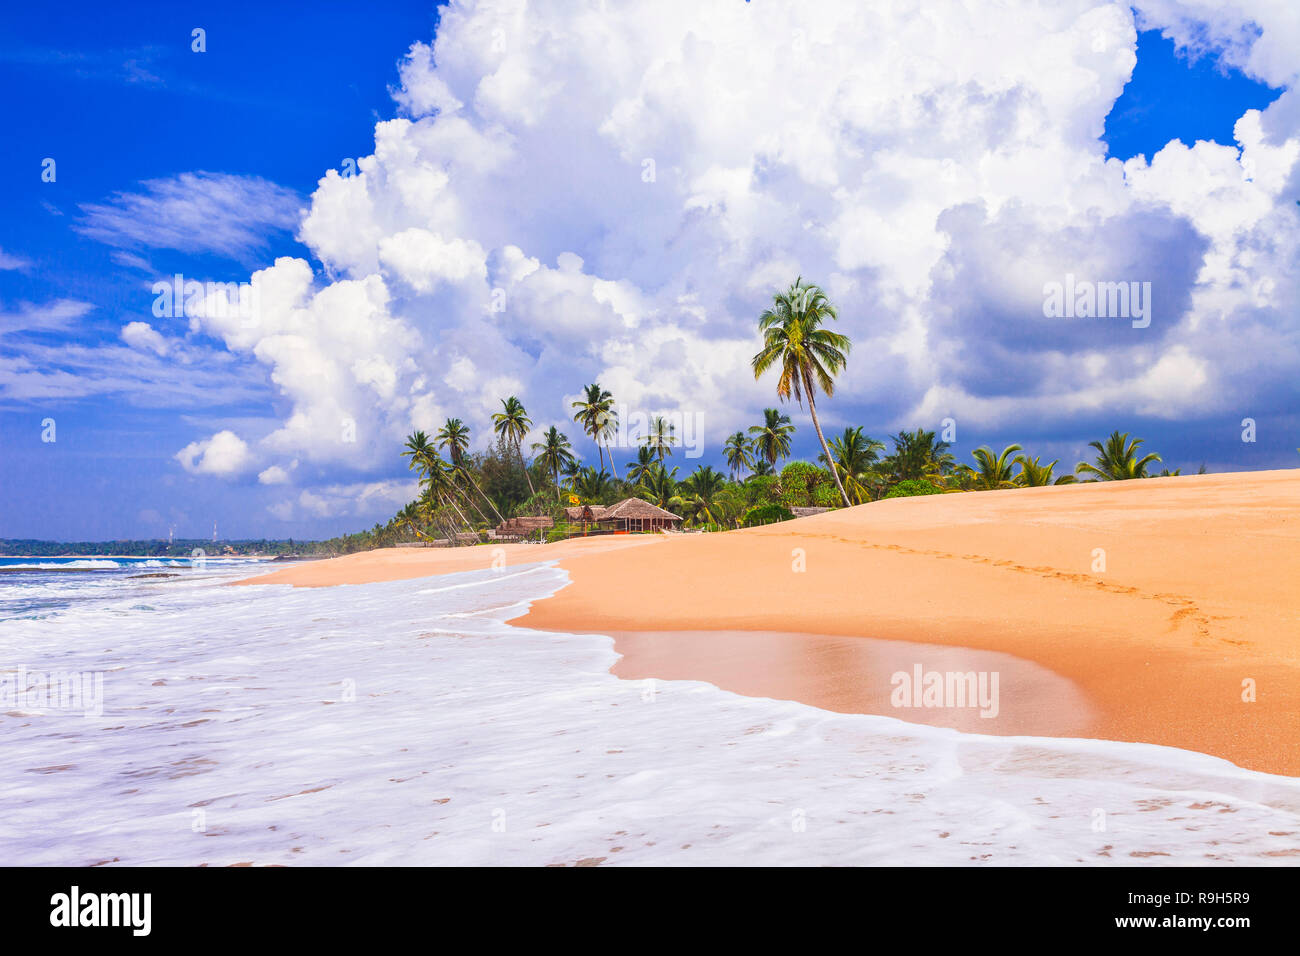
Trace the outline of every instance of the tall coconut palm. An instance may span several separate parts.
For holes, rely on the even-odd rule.
[[[749,427],[749,433],[754,436],[752,443],[754,453],[775,471],[777,462],[781,459],[789,456],[795,427],[791,423],[790,417],[773,408],[764,409],[765,422],[761,425]]]
[[[1085,480],[1123,480],[1149,477],[1147,473],[1148,466],[1161,461],[1160,455],[1150,453],[1139,459],[1138,450],[1144,440],[1139,438],[1130,440],[1129,433],[1121,433],[1116,430],[1103,442],[1094,440],[1088,444],[1099,452],[1095,465],[1080,461],[1075,468],[1076,473],[1096,476]]]
[[[844,369],[851,343],[847,336],[821,327],[825,320],[837,320],[837,312],[822,289],[815,285],[803,283],[800,276],[788,290],[774,294],[772,307],[764,311],[759,319],[759,330],[763,337],[763,347],[751,361],[756,380],[771,367],[778,367],[777,394],[784,402],[793,397],[799,405],[806,398],[813,425],[826,458],[830,460],[830,453],[818,419],[815,396],[819,388],[828,398],[833,396],[835,375]],[[838,475],[832,470],[836,485],[846,506],[851,504]]]
[[[733,480],[737,479],[740,471],[753,469],[753,446],[744,431],[739,431],[729,436],[724,445],[724,455],[730,470]]]
[[[466,479],[484,501],[486,501],[501,523],[505,520],[494,502],[484,493],[471,472],[466,452],[469,444],[470,429],[458,418],[448,418],[443,427],[434,438],[438,441],[438,447],[448,449],[452,467],[457,474]]]
[[[1013,470],[1015,462],[1014,453],[1022,450],[1022,446],[1015,443],[1006,447],[999,455],[986,445],[974,450],[971,455],[975,460],[977,467],[971,470],[974,476],[973,487],[977,490],[994,490],[1014,487]]]
[[[470,429],[458,418],[448,418],[443,427],[435,436],[438,443],[438,447],[447,449],[452,466],[459,467],[464,459],[469,442]]]
[[[418,430],[408,436],[401,456],[409,459],[408,466],[410,470],[425,471],[427,461],[437,454],[425,431]]]
[[[1046,465],[1042,464],[1039,457],[1031,457],[1021,454],[1015,460],[1021,466],[1021,470],[1017,477],[1018,483],[1025,487],[1036,487],[1074,483],[1076,479],[1073,475],[1068,474],[1053,478],[1054,469],[1060,459],[1054,460]]]
[[[596,383],[584,386],[584,398],[570,404],[575,411],[573,420],[581,425],[585,434],[591,437],[597,445],[601,470],[604,470],[604,445],[601,439],[607,439],[617,427],[617,415],[613,408],[613,395]],[[611,453],[611,469],[613,464]]]
[[[503,410],[493,414],[494,432],[513,446],[528,483],[530,498],[536,494],[527,466],[522,455],[521,442],[533,425],[532,421],[528,416],[524,407],[517,397],[511,396],[502,400]]]
[[[551,472],[557,495],[557,503],[560,499],[560,491],[559,472],[576,462],[568,438],[552,425],[543,435],[543,441],[531,446],[540,464]]]
[[[673,447],[676,443],[675,430],[675,425],[662,416],[656,416],[650,422],[649,431],[642,441],[644,446],[650,448],[661,462],[666,455],[671,456]]]
[[[422,485],[435,474],[442,476],[449,467],[438,454],[434,445],[429,442],[427,434],[420,429],[408,436],[402,457],[409,457],[409,469],[419,471]],[[466,495],[465,499],[483,519],[486,524],[487,519],[476,503]]]
[[[434,455],[429,459],[420,481],[430,501],[438,505],[450,506],[467,528],[473,526],[457,505],[456,496],[459,491],[455,481],[455,469],[442,460],[439,456]]]
[[[660,463],[656,458],[654,450],[648,445],[643,445],[637,449],[637,461],[625,463],[627,483],[634,485],[640,485],[646,474],[655,464]]]
[[[838,471],[844,486],[857,505],[871,500],[873,488],[879,485],[882,479],[875,471],[878,460],[878,452],[884,447],[883,443],[862,434],[862,426],[852,428],[846,427],[842,436],[830,441],[831,459],[820,455],[820,462]]]

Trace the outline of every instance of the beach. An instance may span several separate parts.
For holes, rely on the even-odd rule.
[[[614,672],[630,678],[695,679],[743,692],[837,710],[858,655],[828,655],[782,667],[771,643],[796,634],[902,642],[1001,654],[1066,682],[1077,694],[1056,694],[1040,681],[1022,682],[1034,696],[983,732],[1156,744],[1220,757],[1240,767],[1275,774],[1300,776],[1300,588],[1300,470],[1151,479],[894,499],[754,529],[716,534],[594,537],[547,545],[516,544],[458,549],[390,549],[286,568],[248,582],[313,587],[399,580],[555,561],[570,582],[510,621],[517,626],[566,634],[613,635],[620,655]],[[619,633],[692,632],[686,641],[618,641]],[[877,712],[908,721],[911,709],[879,706]],[[752,656],[736,651],[746,632],[756,644]],[[705,632],[727,632],[715,644]]]
[[[0,619],[0,862],[54,865],[1291,865],[1300,853],[1300,780],[1296,777],[1294,607],[1296,471],[891,500],[741,532],[655,536],[611,535],[540,545],[375,551],[280,568],[229,565],[149,579],[104,569],[34,577]],[[966,701],[895,696],[934,674],[972,677]],[[1106,551],[1106,570],[1092,571],[1096,548]],[[1255,681],[1255,702],[1241,699],[1245,679]],[[84,692],[65,700],[70,675]]]

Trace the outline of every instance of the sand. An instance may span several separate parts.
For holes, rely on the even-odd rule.
[[[538,560],[558,560],[574,582],[513,623],[545,630],[641,636],[616,642],[621,676],[709,679],[738,692],[917,719],[915,712],[882,705],[873,655],[835,652],[832,638],[870,638],[993,652],[1018,659],[1029,679],[1003,685],[1004,710],[1023,715],[981,732],[1090,737],[1161,744],[1212,754],[1247,768],[1300,776],[1300,470],[1181,477],[896,499],[761,528],[722,534],[591,538],[552,545],[513,545],[452,550],[392,549],[287,568],[248,582],[319,586],[405,578]],[[972,730],[967,714],[950,714],[954,726]],[[686,632],[655,643],[646,632]],[[853,692],[857,679],[878,690]],[[753,654],[741,654],[745,637],[753,641]]]

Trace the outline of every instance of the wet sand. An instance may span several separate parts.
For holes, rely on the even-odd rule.
[[[867,637],[734,631],[700,631],[696,632],[617,632],[610,634],[621,657],[611,672],[626,680],[700,680],[745,696],[797,701],[835,712],[886,715],[915,723],[948,727],[966,732],[999,735],[1067,736],[1086,728],[1095,717],[1084,695],[1068,680],[1032,663],[999,652],[904,641],[885,641]],[[924,689],[932,674],[945,675],[944,693],[935,692],[927,699]],[[957,675],[971,675],[974,681],[957,680]],[[953,693],[946,692],[951,676]]]

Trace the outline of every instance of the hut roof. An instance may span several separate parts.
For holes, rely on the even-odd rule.
[[[675,521],[682,521],[681,517],[641,498],[627,498],[605,509],[604,518],[617,519],[665,519]]]
[[[583,516],[584,507],[589,508],[592,520],[598,520],[607,516],[608,509],[605,506],[597,505],[584,506],[581,505],[564,508],[566,515],[570,520],[581,520]]]

